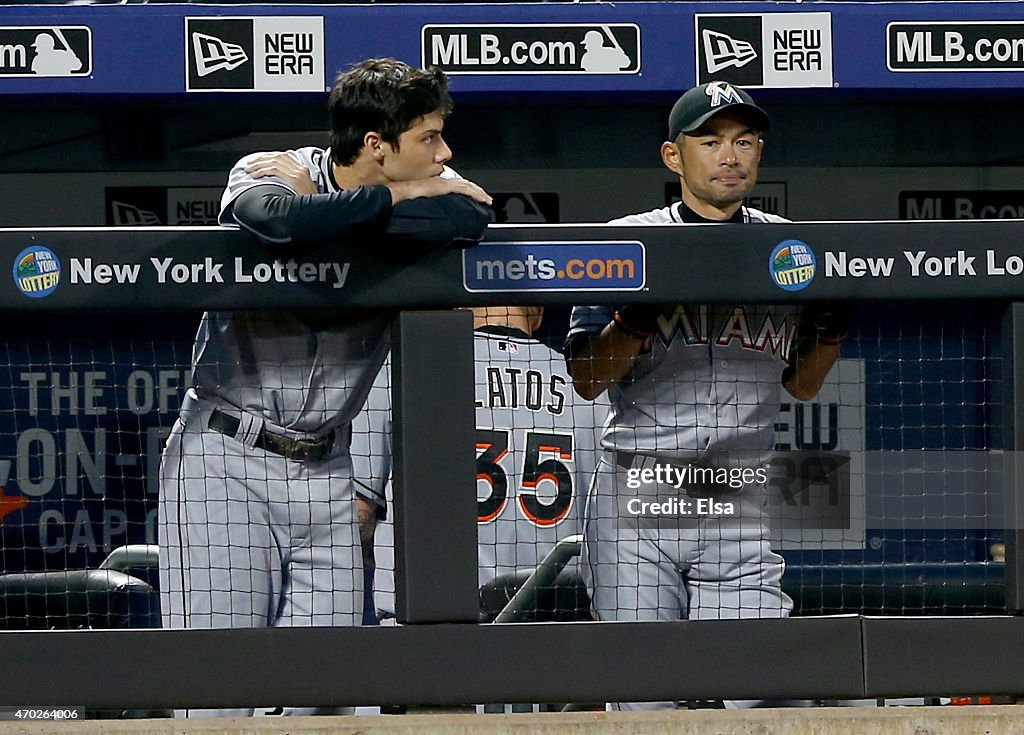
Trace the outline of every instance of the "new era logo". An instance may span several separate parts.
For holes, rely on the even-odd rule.
[[[324,41],[324,20],[322,16],[262,16],[258,17],[185,17],[186,92],[323,92],[325,88]]]
[[[253,18],[186,18],[187,91],[241,91],[255,89],[254,70],[255,64]]]
[[[699,15],[695,16],[698,85],[719,79],[743,87],[763,85],[764,48],[761,15]]]
[[[833,83],[832,65],[831,16],[828,12],[803,13],[727,14],[695,14],[695,49],[697,53],[697,85],[719,79],[744,88],[769,87],[787,88],[806,87],[831,87]]]
[[[111,223],[115,226],[147,226],[163,224],[159,216],[155,213],[127,203],[113,200],[110,207]]]
[[[758,55],[752,44],[741,39],[732,38],[726,34],[704,29],[702,35],[707,70],[709,74],[714,74],[725,68],[734,67],[741,67],[756,59]]]
[[[203,77],[220,70],[233,70],[248,61],[249,57],[241,46],[224,41],[216,37],[196,32],[192,36],[197,75]]]

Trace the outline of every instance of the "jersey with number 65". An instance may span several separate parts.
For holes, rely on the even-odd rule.
[[[598,426],[607,414],[607,405],[580,400],[575,394],[562,355],[517,329],[486,325],[475,330],[476,422],[479,576],[481,586],[498,575],[535,567],[561,538],[580,532],[581,508],[596,466]]]

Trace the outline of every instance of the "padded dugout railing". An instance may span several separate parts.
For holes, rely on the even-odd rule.
[[[1024,442],[1024,415],[1019,406],[1023,371],[1024,278],[1004,267],[1022,255],[1022,223],[1016,221],[811,223],[746,227],[689,227],[683,244],[679,228],[589,226],[493,227],[485,244],[469,251],[441,251],[418,261],[381,259],[376,253],[317,251],[303,259],[347,263],[345,287],[335,290],[327,283],[158,283],[150,259],[171,257],[181,263],[225,262],[224,272],[252,273],[270,258],[241,233],[211,228],[0,230],[0,246],[11,261],[28,246],[44,245],[61,259],[61,280],[50,296],[29,299],[9,280],[0,289],[0,308],[21,312],[89,310],[159,311],[202,308],[315,307],[329,299],[359,308],[402,308],[396,350],[396,439],[397,572],[407,582],[398,615],[411,624],[394,629],[40,631],[0,633],[0,665],[10,673],[0,704],[141,708],[255,706],[281,701],[302,705],[628,700],[678,698],[848,698],[945,694],[1017,694],[1024,679],[1024,627],[1021,583],[1019,476],[1014,458]],[[442,471],[457,503],[473,503],[473,482],[452,483],[444,461],[406,465],[410,458],[465,453],[457,442],[472,430],[471,400],[445,418],[453,427],[451,437],[415,429],[436,408],[435,395],[468,396],[468,375],[430,370],[421,355],[442,350],[469,355],[469,315],[442,310],[454,306],[514,303],[578,303],[728,300],[739,294],[745,302],[837,300],[925,303],[929,300],[997,301],[1005,306],[1002,440],[1008,463],[1006,615],[901,618],[848,615],[753,621],[478,625],[471,569],[448,567],[447,577],[438,577],[436,522],[417,500],[416,488]],[[553,253],[607,253],[633,259],[635,278],[607,289],[593,283],[552,285],[529,275],[528,258],[538,247]],[[772,279],[768,262],[776,246],[797,239],[815,253],[815,271],[802,290],[784,291]],[[902,252],[922,250],[946,263],[974,256],[975,274],[912,276]],[[471,513],[460,521],[448,513],[444,557],[472,557],[476,537]],[[139,264],[135,282],[83,282],[85,258],[95,264]],[[894,257],[891,275],[877,276],[850,263]],[[476,262],[504,262],[506,279],[478,280]],[[986,263],[1003,264],[1004,273],[993,272]]]

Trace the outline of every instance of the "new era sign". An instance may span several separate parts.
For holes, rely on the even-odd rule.
[[[201,225],[217,225],[222,187],[143,187],[128,186],[124,187],[106,187],[106,222],[108,226]]]
[[[325,91],[323,17],[185,18],[186,70],[186,91],[320,92]]]
[[[726,81],[744,87],[829,87],[833,86],[831,13],[775,13],[752,15],[696,15],[697,84],[715,80]]]

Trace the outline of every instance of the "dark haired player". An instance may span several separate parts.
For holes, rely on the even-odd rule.
[[[233,628],[310,625],[345,626],[360,623],[363,577],[349,450],[352,421],[389,349],[391,314],[324,310],[312,314],[283,311],[205,313],[194,346],[192,384],[162,458],[160,485],[160,584],[164,626],[172,628]],[[451,154],[442,134],[452,103],[444,76],[439,70],[418,70],[393,59],[370,59],[339,75],[330,98],[330,149],[309,147],[287,152],[312,180],[316,191],[296,187],[294,179],[264,167],[265,155],[246,156],[231,170],[219,222],[240,225],[283,261],[316,246],[319,259],[333,247],[361,247],[420,254],[456,241],[479,242],[488,224],[490,198],[481,188],[445,170]]]

